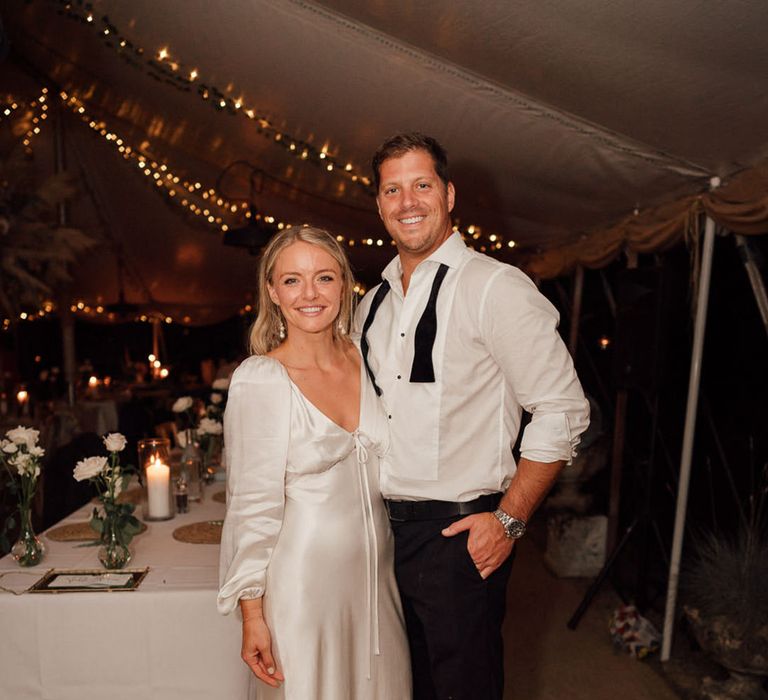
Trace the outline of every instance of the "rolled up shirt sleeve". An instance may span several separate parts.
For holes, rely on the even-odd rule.
[[[490,353],[501,368],[509,387],[518,403],[533,416],[524,431],[521,443],[521,457],[542,462],[568,461],[573,457],[581,435],[589,425],[589,406],[575,371],[571,357],[557,330],[560,315],[525,274],[515,268],[502,268],[490,279],[481,304],[481,328]]]
[[[285,497],[284,484],[289,440],[291,392],[287,376],[275,361],[264,357],[250,357],[235,371],[230,387],[224,419],[224,431],[227,454],[227,511],[223,527],[220,551],[220,586],[217,602],[219,611],[225,615],[235,609],[240,599],[260,597],[264,594],[267,568],[282,526]]]

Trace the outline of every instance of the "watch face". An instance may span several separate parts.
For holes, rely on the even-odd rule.
[[[508,524],[506,528],[509,537],[514,538],[518,538],[522,537],[526,530],[526,526],[524,522],[520,520],[513,518]]]
[[[508,538],[516,539],[522,537],[526,530],[526,523],[520,519],[512,517],[501,509],[497,509],[493,514],[502,524],[504,528],[505,534]]]

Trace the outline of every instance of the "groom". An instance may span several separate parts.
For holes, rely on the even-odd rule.
[[[557,332],[558,313],[520,270],[468,249],[451,225],[456,190],[448,177],[446,152],[435,139],[416,133],[402,133],[386,141],[372,158],[379,214],[399,253],[382,272],[383,283],[368,293],[356,313],[365,365],[389,417],[392,447],[382,466],[381,483],[395,538],[395,569],[403,604],[411,652],[415,700],[501,700],[503,691],[502,620],[515,540],[525,533],[526,522],[549,490],[588,425],[588,407],[570,357]],[[521,458],[516,465],[511,450],[517,439],[523,408],[533,416],[522,437]]]

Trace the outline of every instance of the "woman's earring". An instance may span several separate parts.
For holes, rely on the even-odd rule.
[[[342,321],[340,320],[339,319],[337,326],[339,334],[342,336],[346,335],[346,329]]]
[[[286,330],[283,322],[281,318],[279,321],[279,325],[278,334],[280,339],[283,340],[286,338]]]

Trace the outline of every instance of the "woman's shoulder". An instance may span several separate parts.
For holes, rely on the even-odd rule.
[[[284,383],[288,381],[288,376],[282,364],[275,358],[264,355],[252,355],[244,360],[236,369],[232,375],[231,386],[241,383]]]

